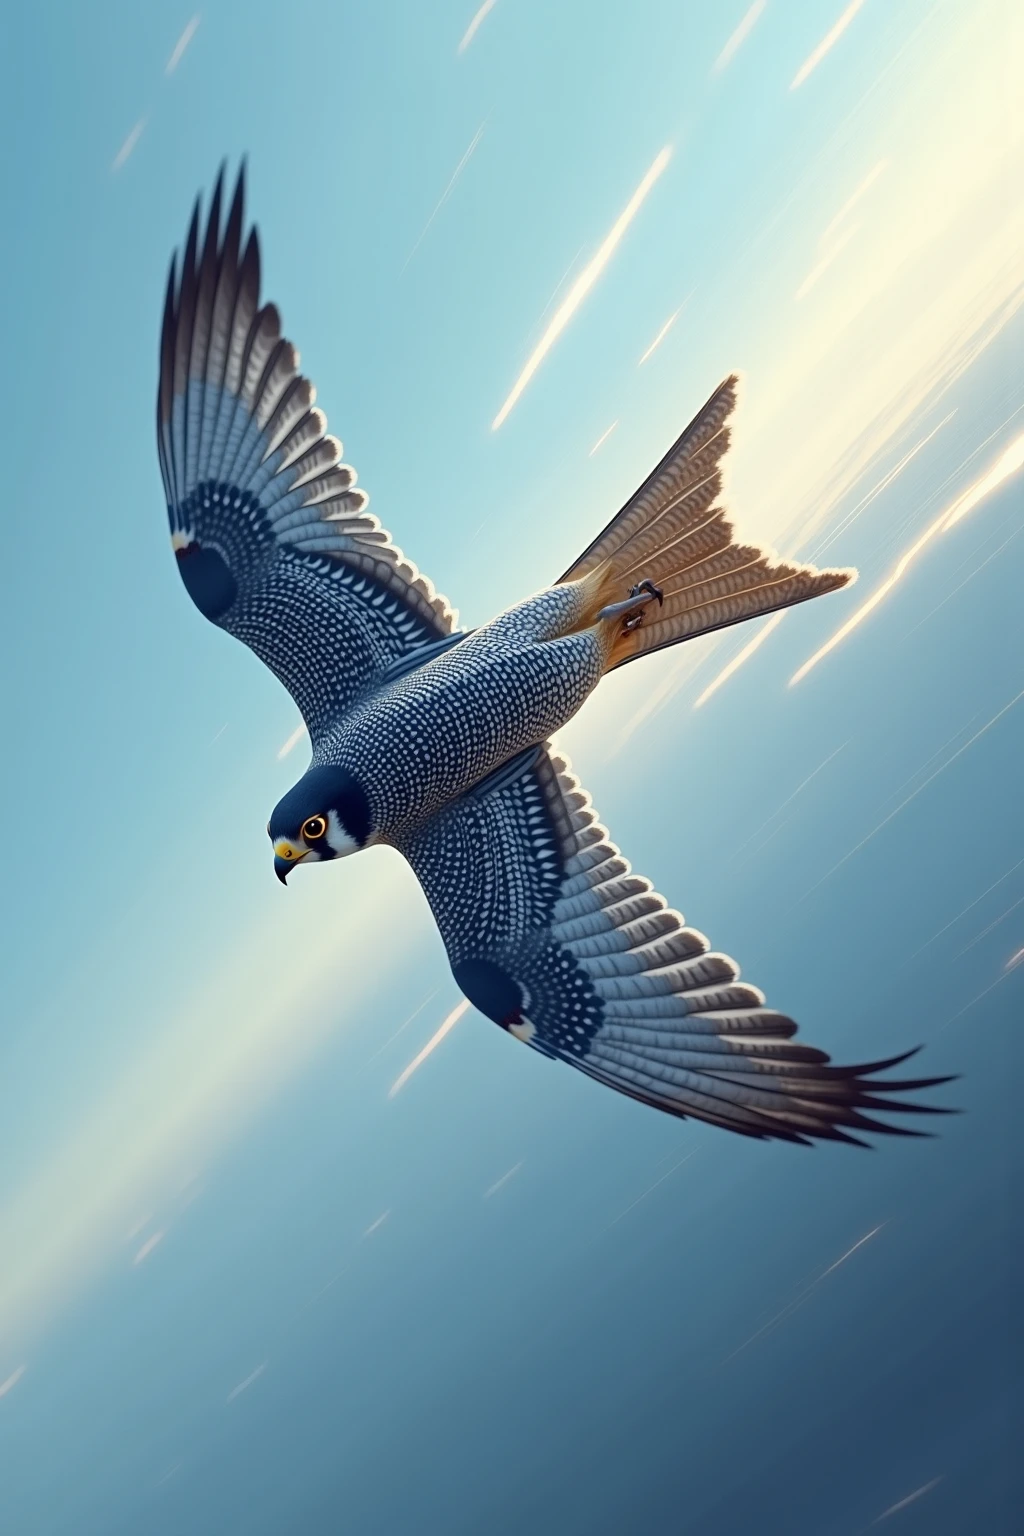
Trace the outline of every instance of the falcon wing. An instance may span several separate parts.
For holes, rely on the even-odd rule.
[[[509,765],[405,840],[401,846],[426,892],[460,989],[480,1011],[541,1052],[569,1063],[622,1093],[681,1117],[695,1117],[748,1136],[806,1143],[818,1138],[861,1143],[853,1130],[918,1134],[874,1119],[866,1111],[932,1112],[887,1096],[948,1081],[944,1078],[895,1081],[877,1076],[914,1053],[853,1067],[833,1066],[824,1051],[793,1042],[795,1022],[766,1006],[762,992],[740,980],[737,964],[710,947],[630,866],[613,844],[564,758],[540,747]]]
[[[201,613],[248,645],[276,673],[295,699],[311,732],[415,651],[454,642],[456,615],[396,547],[372,515],[352,469],[341,462],[341,444],[326,432],[326,417],[314,405],[315,387],[299,373],[299,352],[281,334],[280,316],[273,305],[260,306],[260,254],[255,228],[243,242],[244,166],[221,235],[222,170],[202,237],[197,200],[179,273],[173,260],[167,287],[160,352],[157,436],[173,546],[186,587]]]

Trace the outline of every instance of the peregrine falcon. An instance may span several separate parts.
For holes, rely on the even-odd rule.
[[[277,877],[381,843],[401,851],[421,883],[443,939],[456,983],[471,1004],[515,1039],[651,1106],[759,1139],[860,1141],[856,1131],[915,1133],[875,1118],[869,1111],[923,1111],[900,1095],[950,1079],[895,1080],[881,1075],[914,1052],[856,1066],[833,1066],[824,1051],[792,1041],[797,1029],[631,867],[607,832],[551,735],[574,716],[605,674],[655,650],[845,587],[854,573],[787,563],[737,540],[719,498],[738,381],[723,381],[633,497],[559,580],[473,631],[460,630],[453,608],[400,552],[374,515],[320,409],[274,305],[261,303],[257,231],[244,229],[244,166],[224,218],[223,169],[203,229],[197,200],[180,265],[171,261],[160,341],[157,438],[174,554],[186,591],[205,617],[250,647],[288,688],[309,730],[312,765],[274,809],[268,826]]]

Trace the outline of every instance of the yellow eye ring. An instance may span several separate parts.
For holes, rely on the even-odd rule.
[[[301,834],[306,842],[311,843],[322,839],[326,834],[328,827],[326,818],[321,815],[314,815],[306,820],[301,827]]]

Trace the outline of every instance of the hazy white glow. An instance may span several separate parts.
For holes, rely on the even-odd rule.
[[[489,1199],[503,1187],[521,1169],[524,1160],[520,1160],[495,1181],[484,1193],[484,1199]]]
[[[379,1229],[387,1220],[390,1214],[390,1207],[376,1218],[365,1230],[362,1236],[367,1237]]]
[[[472,18],[458,46],[457,53],[461,54],[468,48],[481,24],[494,7],[496,0],[483,0],[482,4]]]
[[[829,640],[800,667],[790,680],[790,687],[799,682],[827,655],[841,643],[891,592],[923,549],[938,535],[954,525],[1024,464],[1024,433],[1021,433],[1004,451],[993,467],[970,486],[953,503],[931,522],[900,558],[890,574]]]
[[[225,1402],[231,1402],[252,1385],[267,1369],[269,1361],[264,1361],[247,1377],[230,1391]]]
[[[544,359],[602,273],[649,193],[667,166],[672,154],[671,146],[665,146],[658,154],[596,253],[577,279],[566,298],[556,312],[508,396],[492,423],[492,430],[500,429]]]
[[[139,1265],[149,1256],[161,1241],[165,1235],[162,1229],[153,1234],[144,1242],[135,1255],[133,1261],[133,1265]]]
[[[799,301],[807,295],[834,262],[845,247],[861,227],[860,221],[849,226],[835,241],[830,248],[811,269],[796,292],[795,299]]]
[[[668,334],[685,305],[687,301],[685,299],[683,304],[676,309],[664,324],[638,361],[638,367],[643,366],[657,349]]]
[[[300,723],[279,749],[277,755],[278,760],[282,760],[288,756],[298,744],[305,734],[307,729],[304,723]]]
[[[449,1014],[432,1037],[395,1080],[389,1091],[388,1097],[393,1098],[432,1053],[463,1016],[471,1005],[464,998]]]
[[[8,1394],[20,1380],[24,1374],[26,1369],[26,1365],[22,1364],[15,1369],[4,1381],[0,1382],[0,1399]]]
[[[694,702],[693,709],[699,708],[727,681],[733,676],[760,647],[786,616],[787,610],[781,610],[768,620],[765,624],[741,650],[716,676],[707,686]]]
[[[610,437],[617,427],[619,423],[617,418],[601,435],[589,451],[588,457],[593,457]]]
[[[1013,970],[1024,961],[1024,947],[1020,947],[1009,959],[1006,963],[1004,969],[1007,971]]]
[[[804,83],[835,45],[864,4],[864,0],[851,0],[834,25],[800,67],[790,85],[790,90],[794,90]]]
[[[191,42],[200,24],[201,16],[197,14],[190,19],[179,38],[165,66],[165,73],[168,77],[175,71]]]
[[[721,51],[713,67],[713,73],[719,73],[725,69],[749,34],[765,9],[766,0],[754,0]]]
[[[462,172],[475,151],[482,137],[485,125],[481,124],[452,174],[442,194],[408,255],[399,275],[405,271],[428,232],[437,216],[449,198]]]
[[[117,172],[123,167],[135,149],[146,125],[146,120],[144,116],[132,128],[117,153],[112,163],[112,171]]]

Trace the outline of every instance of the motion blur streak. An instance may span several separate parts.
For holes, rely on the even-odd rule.
[[[884,1222],[873,1228],[847,1250],[844,1254],[801,1290],[796,1297],[765,1323],[730,1355],[723,1364],[726,1364],[748,1348],[751,1344],[772,1330],[796,1311],[826,1277],[831,1274],[888,1224]]]
[[[993,467],[977,480],[946,509],[930,523],[898,561],[892,572],[829,640],[800,667],[790,680],[790,687],[799,682],[879,605],[897,584],[918,555],[935,536],[948,530],[1024,464],[1024,432],[1005,449]]]
[[[812,559],[819,564],[821,556],[836,540],[894,481],[941,429],[951,421],[956,414],[955,410],[950,412],[928,433],[915,444],[855,505],[840,521],[828,537],[815,547]]]
[[[658,348],[668,334],[685,305],[685,300],[684,304],[679,306],[662,326],[653,340],[642,354],[637,365],[639,367],[643,366]]]
[[[27,1367],[23,1364],[17,1367],[4,1381],[0,1382],[0,1399],[8,1394],[20,1380]]]
[[[883,158],[869,171],[824,230],[819,241],[819,246],[823,249],[827,247],[830,239],[852,210],[885,171],[890,163],[888,158]]]
[[[171,76],[177,68],[193,39],[199,27],[201,19],[200,15],[196,13],[189,21],[180,36],[165,66],[165,75]]]
[[[277,756],[278,760],[282,760],[288,756],[306,733],[306,727],[304,723],[300,723],[278,750]]]
[[[1024,465],[1024,433],[1020,433],[1004,451],[990,471],[976,482],[955,502],[946,515],[943,532],[952,527],[973,509],[984,498]]]
[[[785,616],[785,609],[770,617],[768,621],[757,633],[717,675],[707,686],[694,702],[693,709],[699,709],[727,681],[734,675],[759,648],[777,627]]]
[[[669,144],[660,151],[594,256],[584,269],[557,311],[501,408],[492,423],[492,430],[498,430],[507,418],[544,359],[604,270],[640,208],[671,159],[672,149]]]
[[[496,4],[496,0],[484,0],[472,18],[458,46],[457,53],[462,54],[468,48],[481,24]]]
[[[454,1027],[467,1011],[470,1005],[468,1001],[464,999],[452,1010],[432,1037],[401,1073],[389,1090],[388,1097],[393,1099],[411,1077],[433,1052],[445,1037]]]
[[[754,0],[729,38],[717,58],[713,67],[713,73],[717,74],[725,69],[749,35],[765,8],[767,0]]]
[[[823,875],[805,894],[801,901],[806,900],[816,889],[836,872],[869,842],[938,777],[984,735],[1024,697],[1023,689],[1002,707],[958,749],[947,758],[909,795],[902,801],[857,844]]]
[[[448,200],[465,167],[474,153],[480,142],[484,132],[484,124],[481,124],[462,156],[408,255],[401,270],[400,275],[406,270],[429,231],[436,218]]]
[[[932,1480],[889,1507],[873,1521],[871,1525],[876,1525],[887,1519],[892,1515],[902,1510],[928,1493],[933,1489],[943,1480],[941,1476]]]
[[[613,433],[619,424],[617,419],[602,433],[589,452],[588,457],[593,457],[600,449]]]
[[[834,25],[803,63],[791,83],[790,90],[795,90],[802,85],[836,44],[863,5],[865,0],[851,0]]]
[[[846,229],[835,241],[829,250],[812,268],[797,290],[794,297],[797,302],[803,299],[830,267],[853,237],[862,228],[859,221]]]

